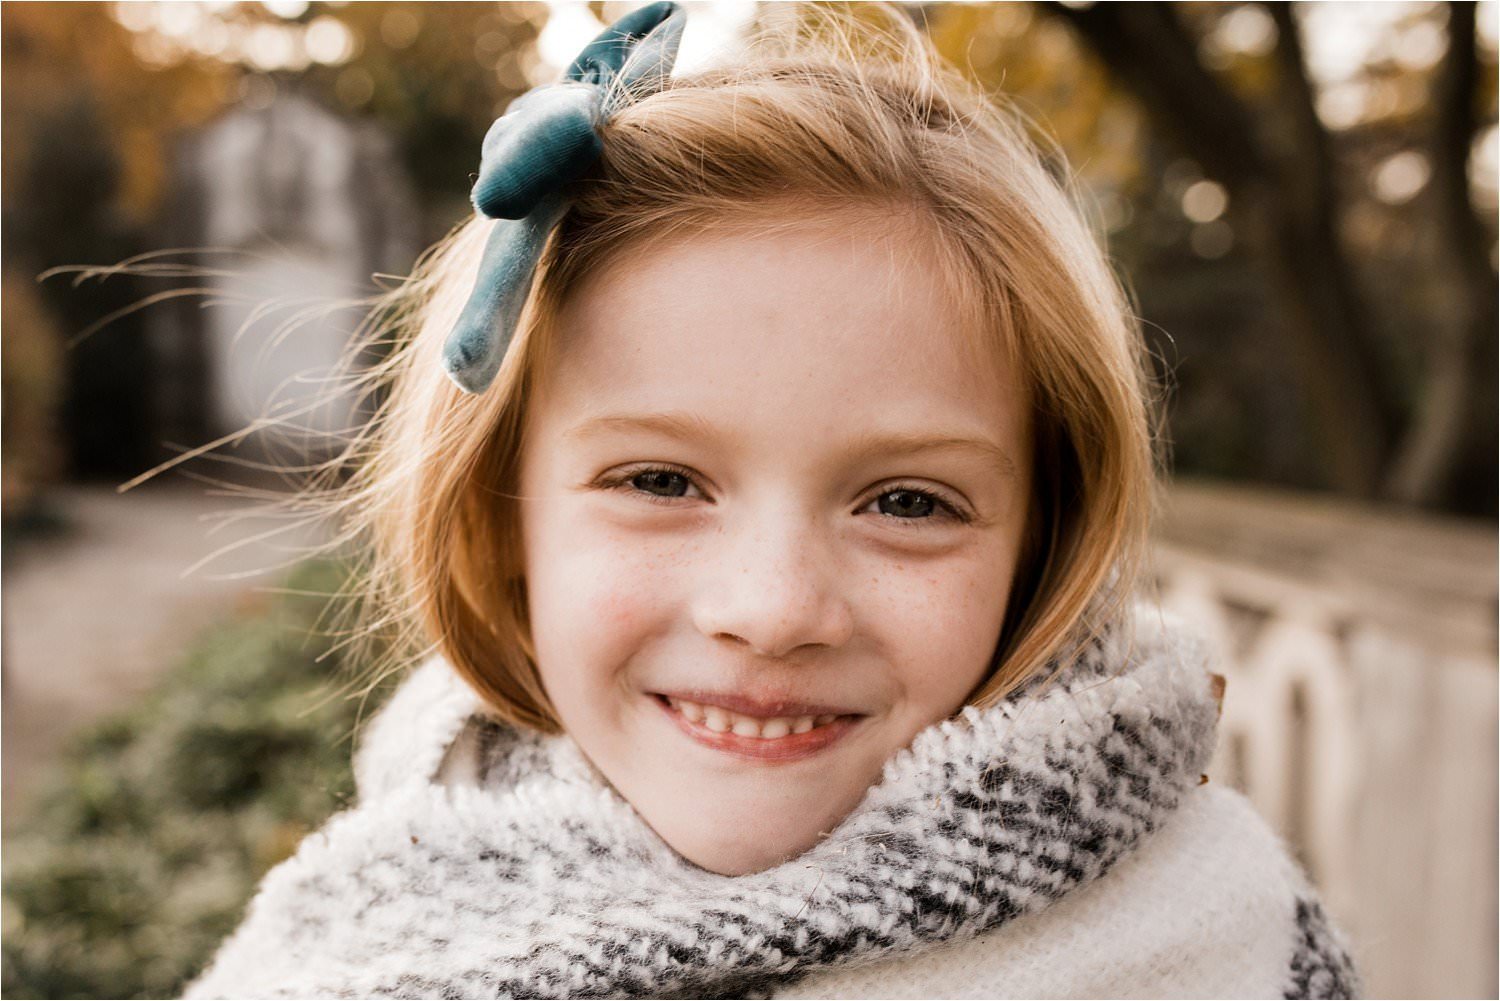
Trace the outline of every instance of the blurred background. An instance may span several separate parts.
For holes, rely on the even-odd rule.
[[[336,683],[346,652],[324,612],[343,579],[336,561],[300,559],[327,526],[262,516],[247,500],[274,498],[287,481],[267,468],[326,457],[362,415],[358,402],[317,395],[361,316],[356,303],[408,272],[418,252],[462,220],[483,133],[512,97],[555,76],[584,42],[633,3],[7,3],[3,6],[2,265],[4,817],[3,994],[13,997],[172,997],[237,921],[257,878],[350,796],[349,737],[377,700],[342,698]],[[1167,396],[1175,478],[1158,532],[1155,575],[1165,605],[1190,615],[1219,645],[1229,683],[1216,779],[1243,788],[1292,844],[1352,939],[1370,997],[1497,996],[1497,252],[1496,3],[1270,3],[926,3],[901,6],[951,60],[1025,112],[1062,152],[1098,233],[1134,294]],[[691,7],[679,72],[723,58],[773,5],[728,0]],[[121,492],[150,468],[269,416],[281,424]]]

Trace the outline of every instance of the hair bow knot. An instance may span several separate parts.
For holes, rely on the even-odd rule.
[[[516,99],[488,131],[483,144],[481,168],[471,196],[477,212],[497,220],[486,241],[475,286],[444,346],[443,363],[452,381],[469,393],[486,389],[499,370],[530,289],[545,242],[569,207],[562,190],[589,170],[603,152],[598,130],[620,104],[662,90],[674,63],[686,17],[678,4],[666,0],[639,8],[614,23],[586,46],[570,65],[562,81],[534,88]]]

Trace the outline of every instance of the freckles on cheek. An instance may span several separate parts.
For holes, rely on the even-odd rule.
[[[870,586],[875,596],[870,606],[877,621],[883,622],[888,641],[908,653],[907,663],[920,673],[946,677],[966,666],[981,670],[987,665],[998,637],[1010,579],[991,568],[966,565],[945,567],[893,567],[871,577]]]
[[[966,567],[943,569],[904,567],[899,566],[871,576],[870,583],[875,605],[881,613],[895,620],[924,623],[926,630],[949,630],[966,625],[972,628],[977,618],[986,618],[1000,598],[996,590],[1003,583],[984,573],[977,573]]]

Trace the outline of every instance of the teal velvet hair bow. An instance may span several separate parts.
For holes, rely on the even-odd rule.
[[[561,189],[591,168],[603,150],[597,131],[620,104],[661,91],[672,69],[685,22],[685,12],[674,2],[654,2],[625,15],[594,39],[571,63],[562,81],[532,89],[514,101],[489,130],[483,142],[481,167],[471,197],[477,211],[495,220],[484,249],[475,286],[443,349],[443,363],[450,377],[463,390],[473,393],[487,389],[499,370],[532,285],[536,267],[548,237],[569,207]]]

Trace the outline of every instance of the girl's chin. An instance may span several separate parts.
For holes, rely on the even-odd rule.
[[[758,741],[741,735],[713,733],[653,698],[634,729],[620,737],[618,752],[602,747],[599,760],[628,764],[600,770],[665,843],[690,863],[715,874],[737,876],[759,872],[798,858],[820,842],[852,813],[879,777],[885,760],[889,721],[881,717],[853,716],[820,721],[808,732]]]
[[[739,836],[725,838],[722,831],[708,831],[678,832],[679,838],[664,838],[678,854],[700,868],[719,875],[730,877],[754,874],[796,859],[814,846],[823,836],[819,832],[793,839],[783,831],[776,836],[762,838]]]
[[[716,787],[712,794],[695,795],[691,785],[678,784],[671,799],[636,804],[638,812],[673,850],[700,868],[725,876],[738,876],[763,871],[803,855],[837,827],[862,799],[867,785],[831,791],[826,783],[788,783],[783,772],[779,786],[774,775],[753,783],[706,779]],[[738,787],[735,795],[723,786]]]

